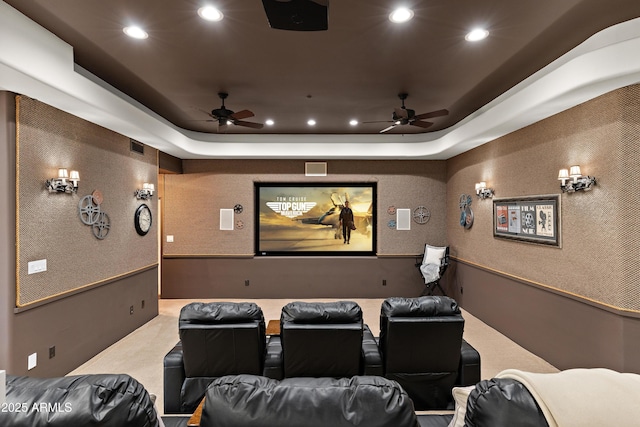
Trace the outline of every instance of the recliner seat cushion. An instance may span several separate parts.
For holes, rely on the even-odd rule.
[[[148,393],[138,381],[127,375],[105,374],[103,375],[86,375],[44,379],[38,378],[7,376],[7,385],[6,408],[12,410],[5,412],[0,410],[0,427],[66,427],[77,426],[88,427],[92,426],[109,427],[157,427],[159,423],[156,411]]]
[[[208,389],[201,421],[201,427],[251,427],[259,426],[298,427],[351,427],[355,426],[370,427],[415,427],[419,426],[412,402],[404,390],[396,383],[380,377],[357,377],[336,379],[328,378],[290,378],[280,381],[256,376],[240,375],[222,377],[214,381]]]

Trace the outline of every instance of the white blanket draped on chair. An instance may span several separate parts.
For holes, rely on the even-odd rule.
[[[595,369],[574,369],[548,374],[532,373],[511,369],[498,373],[497,378],[513,378],[526,386],[540,407],[550,427],[602,427],[606,426],[627,427],[640,425],[640,374],[620,373],[606,369],[597,368]]]

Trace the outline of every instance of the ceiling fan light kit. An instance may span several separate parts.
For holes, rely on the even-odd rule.
[[[218,95],[222,101],[222,105],[220,108],[212,110],[209,115],[212,119],[218,122],[218,132],[224,132],[229,124],[256,129],[260,129],[264,126],[262,123],[250,122],[241,119],[253,117],[254,113],[248,110],[243,110],[235,112],[226,108],[225,104],[225,100],[228,96],[228,93],[224,92],[219,92]]]
[[[425,129],[433,125],[433,122],[424,121],[423,119],[427,119],[444,116],[448,114],[448,110],[444,109],[429,112],[416,115],[415,110],[406,108],[404,101],[408,98],[408,93],[401,93],[397,95],[401,99],[402,103],[401,108],[395,108],[390,121],[376,121],[362,122],[365,123],[392,123],[391,125],[381,130],[380,133],[385,133],[401,125],[407,125],[416,126]]]

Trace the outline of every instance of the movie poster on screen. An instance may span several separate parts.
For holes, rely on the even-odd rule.
[[[375,184],[315,184],[311,185],[295,184],[262,184],[256,184],[256,208],[257,215],[256,254],[261,256],[270,255],[328,255],[343,254],[348,255],[375,254]]]
[[[558,195],[550,195],[548,196],[534,196],[515,199],[494,199],[494,237],[555,246],[560,246],[560,199]]]

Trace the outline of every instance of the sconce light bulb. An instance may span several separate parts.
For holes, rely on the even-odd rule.
[[[559,180],[563,181],[569,178],[569,173],[568,169],[560,169],[558,175],[558,180]]]

